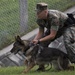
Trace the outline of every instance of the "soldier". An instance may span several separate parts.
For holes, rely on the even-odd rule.
[[[36,8],[37,19],[37,23],[39,26],[39,30],[37,34],[33,40],[32,42],[35,44],[40,43],[40,45],[42,45],[44,47],[48,47],[49,44],[56,39],[63,35],[64,42],[68,55],[69,58],[72,63],[75,63],[75,25],[73,21],[68,15],[63,13],[63,12],[56,10],[49,10],[48,8],[48,4],[44,3],[37,3]],[[40,65],[38,69],[38,71],[41,70],[43,71],[44,69],[44,65]],[[46,28],[46,32],[45,30]]]

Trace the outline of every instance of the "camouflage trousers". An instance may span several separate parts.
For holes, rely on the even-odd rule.
[[[66,50],[67,50],[68,56],[72,63],[75,63],[75,26],[70,27],[66,28],[66,29],[63,35],[64,42]]]

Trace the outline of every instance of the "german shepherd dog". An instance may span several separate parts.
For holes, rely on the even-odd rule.
[[[28,40],[20,40],[22,39],[18,36],[16,37],[15,38],[15,44],[14,42],[13,47],[10,52],[15,54],[19,52],[20,51],[22,51],[24,54],[26,58],[25,61],[25,65],[27,65],[27,67],[23,72],[23,73],[27,73],[27,72],[31,70],[29,69],[31,69],[36,65],[43,65],[52,63],[53,65],[53,61],[56,61],[59,68],[59,70],[69,70],[69,69],[73,70],[75,68],[72,66],[70,66],[70,64],[67,54],[63,52],[58,49],[54,48],[48,48],[50,47],[44,48],[41,46],[39,44],[30,46],[30,41]]]

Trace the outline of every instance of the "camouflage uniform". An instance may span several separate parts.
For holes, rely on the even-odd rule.
[[[63,37],[65,45],[69,58],[73,64],[74,62],[75,64],[75,26],[71,26],[73,27],[66,28],[66,29],[63,35],[64,39]]]
[[[71,40],[75,40],[75,33],[74,35],[75,31],[75,26],[72,26],[71,22],[70,24],[68,20],[68,23],[66,23],[67,19],[69,18],[68,15],[61,12],[57,10],[48,10],[48,19],[47,20],[43,19],[37,19],[37,23],[39,26],[39,28],[42,28],[40,29],[45,28],[47,29],[46,32],[45,32],[43,37],[44,37],[50,34],[50,30],[52,29],[56,31],[57,31],[57,35],[56,35],[55,39],[52,39],[54,40],[44,42],[42,45],[46,47],[53,41],[63,35],[64,39],[65,46],[70,59],[72,59],[72,58],[74,59],[70,61],[75,62],[74,58],[75,59],[75,42]]]

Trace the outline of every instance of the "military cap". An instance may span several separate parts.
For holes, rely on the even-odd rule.
[[[39,12],[43,11],[43,10],[47,9],[48,5],[49,4],[43,3],[37,3],[36,6],[36,11]]]

